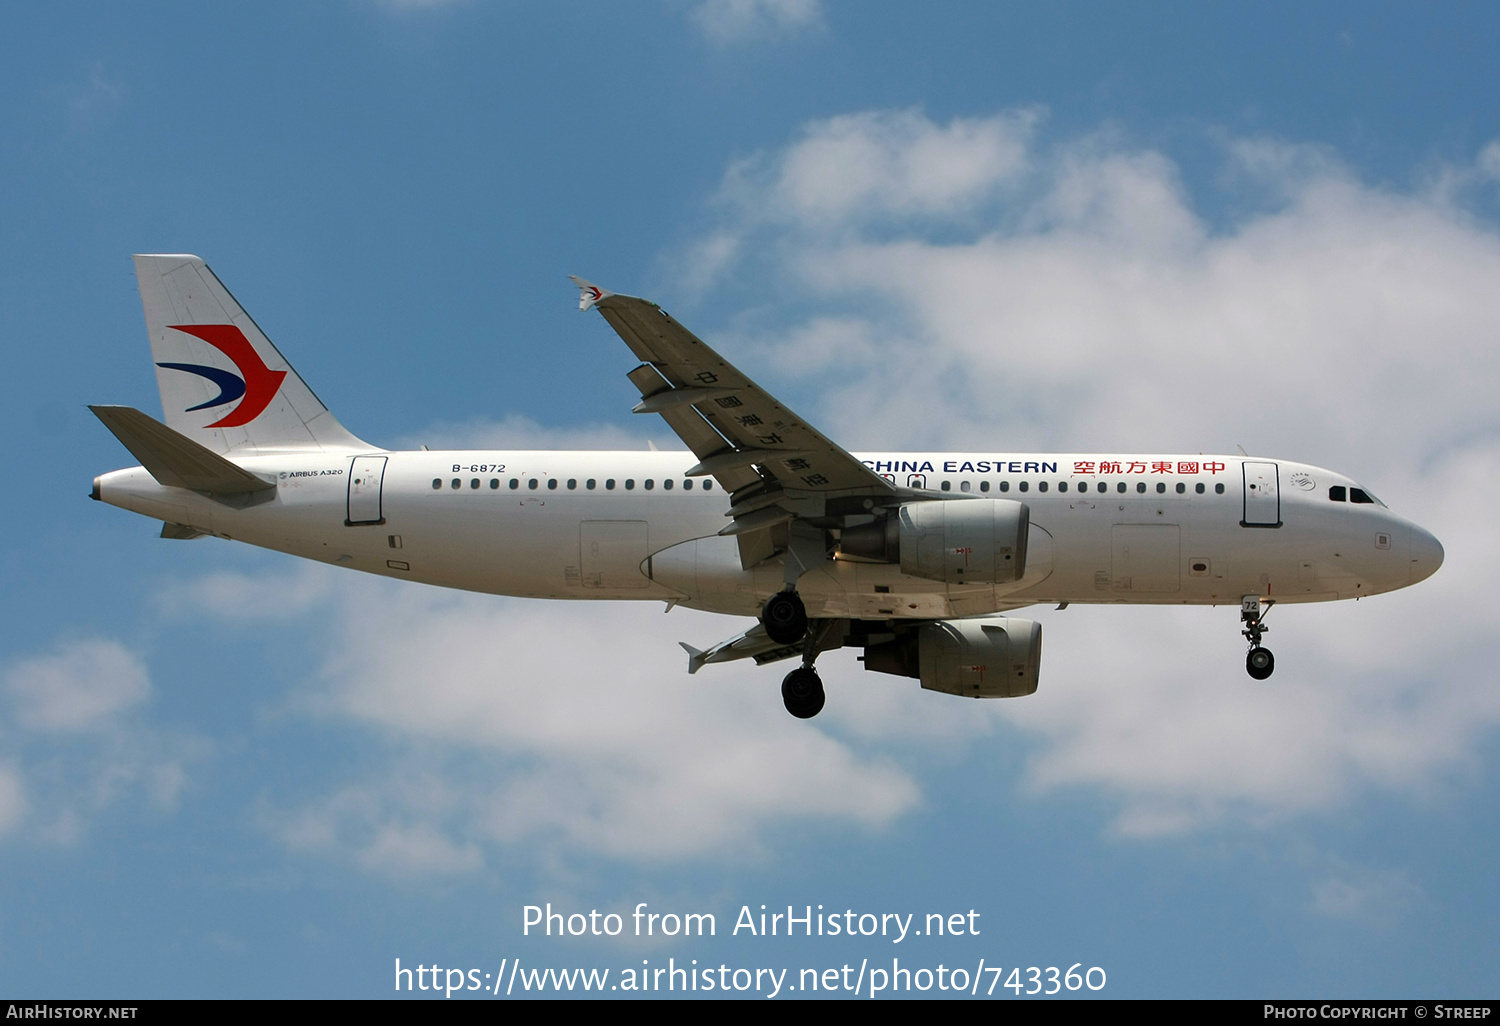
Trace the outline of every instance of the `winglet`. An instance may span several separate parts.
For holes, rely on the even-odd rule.
[[[585,312],[603,300],[614,294],[595,285],[577,276],[570,276],[571,280],[580,288],[579,310]]]
[[[694,674],[701,668],[705,661],[705,652],[697,649],[690,645],[684,642],[679,642],[680,647],[684,649],[688,654],[689,658],[688,669],[689,675]]]

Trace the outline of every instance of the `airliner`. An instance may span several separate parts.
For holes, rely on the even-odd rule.
[[[1042,626],[1008,613],[1032,605],[1081,603],[1227,605],[1238,609],[1250,677],[1268,679],[1275,659],[1262,643],[1271,606],[1365,597],[1415,584],[1439,569],[1444,551],[1434,535],[1400,516],[1353,479],[1316,466],[1262,457],[1171,453],[847,452],[752,381],[653,302],[609,292],[577,277],[581,311],[598,311],[640,363],[626,375],[642,395],[633,412],[660,416],[688,447],[682,451],[388,451],[345,430],[205,263],[191,254],[134,256],[165,422],[127,406],[90,407],[141,465],[95,477],[91,498],[161,521],[163,539],[217,536],[383,576],[484,593],[551,599],[651,600],[754,619],[742,633],[702,649],[683,641],[689,672],[729,660],[799,661],[781,683],[784,706],[797,718],[815,717],[826,700],[815,662],[824,651],[860,648],[865,670],[912,677],[930,691],[976,698],[1020,697],[1038,689]]]

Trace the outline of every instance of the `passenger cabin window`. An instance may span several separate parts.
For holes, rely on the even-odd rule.
[[[1176,485],[1175,489],[1178,494],[1183,494],[1186,490],[1186,485],[1179,481]]]
[[[1048,482],[1044,481],[1038,481],[1038,492],[1046,492],[1048,489]]]
[[[682,484],[683,490],[691,490],[693,486],[693,481],[690,479],[685,479]]]
[[[987,493],[990,489],[990,483],[987,481],[980,481],[979,491]]]
[[[625,490],[633,490],[635,486],[635,479],[626,479],[624,483]]]
[[[594,490],[596,487],[596,479],[587,479],[585,485],[586,489],[590,490]]]
[[[1329,489],[1329,497],[1331,501],[1342,502],[1346,501],[1347,495],[1345,486],[1331,486]]]
[[[1145,493],[1147,489],[1146,483],[1142,481],[1137,483],[1137,493]]]
[[[945,480],[942,481],[940,486],[942,491],[951,491],[951,482]]]
[[[647,490],[652,490],[654,487],[654,479],[646,479],[644,482],[644,488]]]
[[[508,485],[509,489],[514,490],[518,489],[519,485],[519,480],[514,478],[509,480]]]
[[[615,479],[606,479],[605,486],[606,490],[613,490],[616,485]]]
[[[664,479],[663,484],[663,488],[666,490],[670,490],[674,487],[674,482],[670,479]]]
[[[968,481],[963,481],[960,485],[960,490],[967,493],[971,491],[971,483]]]
[[[548,490],[556,490],[558,483],[557,479],[548,479],[547,486]]]
[[[436,478],[438,479],[433,479],[432,486],[435,489],[440,489],[442,485],[442,482],[440,478]]]
[[[1001,481],[999,484],[999,492],[1008,492],[1010,489],[1010,483],[1007,481]]]
[[[1204,483],[1200,482],[1195,485],[1195,492],[1198,494],[1204,494],[1206,489]]]
[[[567,483],[567,488],[570,490],[576,490],[577,486],[577,479],[569,479]]]
[[[1216,494],[1223,494],[1225,490],[1225,487],[1223,483],[1217,483],[1215,486],[1215,490]]]
[[[1156,486],[1156,490],[1158,494],[1166,493],[1166,484],[1163,482],[1158,482]]]
[[[478,489],[481,483],[479,478],[472,478],[470,484],[471,489]]]
[[[1018,483],[1018,487],[1019,491],[1023,492],[1027,492],[1029,489],[1029,482],[1024,480]]]
[[[1058,482],[1058,492],[1068,492],[1068,482]],[[1086,485],[1080,483],[1079,490],[1081,492],[1085,490]]]
[[[489,488],[492,490],[496,490],[500,487],[500,483],[499,479],[492,478],[489,483]]]
[[[704,491],[711,490],[713,483],[711,480],[706,480],[702,483],[702,487]]]
[[[450,484],[451,488],[455,490],[461,488],[461,480],[457,478],[452,479]]]
[[[1100,493],[1105,493],[1108,487],[1106,482],[1101,481],[1097,483],[1097,491]]]

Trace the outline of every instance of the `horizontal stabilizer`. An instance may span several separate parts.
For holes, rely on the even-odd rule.
[[[802,647],[798,645],[784,645],[773,640],[766,634],[764,626],[757,622],[749,629],[733,638],[712,646],[707,650],[700,650],[684,642],[678,643],[689,655],[689,674],[695,673],[706,664],[753,658],[758,665],[791,657],[802,654]]]
[[[705,653],[701,650],[697,649],[685,642],[679,642],[679,646],[687,652],[689,658],[688,671],[690,675],[696,673],[699,668],[703,665]]]
[[[159,484],[219,495],[242,494],[275,489],[276,485],[255,475],[134,408],[122,406],[95,406],[89,407],[152,476]]]

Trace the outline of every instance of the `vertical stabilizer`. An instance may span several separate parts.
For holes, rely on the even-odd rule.
[[[215,452],[245,454],[253,451],[370,450],[369,446],[343,428],[203,261],[193,255],[136,255],[134,259],[166,422],[174,430]]]

